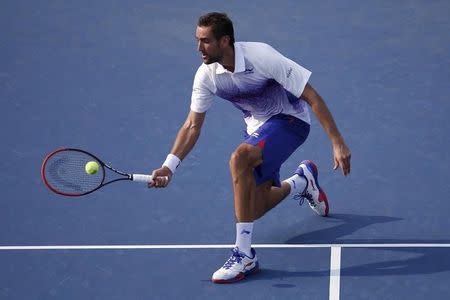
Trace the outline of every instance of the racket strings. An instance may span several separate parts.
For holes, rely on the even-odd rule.
[[[44,174],[47,184],[57,192],[68,195],[79,195],[87,193],[97,188],[102,184],[104,177],[104,170],[99,161],[86,153],[72,150],[65,150],[56,153],[49,157],[45,165]],[[85,168],[86,164],[90,161],[95,161],[101,166],[96,174],[87,174]]]

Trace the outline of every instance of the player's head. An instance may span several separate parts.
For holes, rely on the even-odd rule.
[[[232,22],[229,18],[225,13],[212,12],[201,16],[200,15],[197,26],[200,27],[210,27],[213,35],[216,40],[220,40],[223,37],[228,37],[228,41],[230,45],[234,45],[234,31]]]
[[[209,64],[216,62],[220,62],[223,56],[223,50],[228,47],[233,46],[234,42],[234,31],[232,22],[225,13],[212,12],[200,17],[197,24],[196,36],[198,43],[198,50],[201,52],[204,63]]]

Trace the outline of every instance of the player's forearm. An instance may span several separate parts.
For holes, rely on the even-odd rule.
[[[196,143],[200,135],[200,131],[201,131],[199,127],[192,124],[186,122],[180,129],[178,133],[174,144],[172,148],[171,153],[175,155],[182,160],[185,158],[192,149]]]
[[[178,157],[181,161],[185,158],[192,149],[196,143],[200,135],[202,125],[204,121],[206,113],[197,113],[191,110],[185,122],[178,132],[175,142],[172,148],[171,153]]]
[[[343,142],[343,139],[330,112],[326,105],[324,101],[320,97],[320,100],[314,102],[311,108],[314,113],[324,129],[333,144],[337,144]]]
[[[308,102],[311,107],[311,109],[316,116],[322,126],[333,144],[334,145],[339,144],[343,142],[343,138],[338,129],[334,120],[334,119],[322,97],[308,84],[301,98]]]

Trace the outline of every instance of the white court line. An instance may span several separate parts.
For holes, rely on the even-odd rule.
[[[329,300],[339,300],[340,296],[340,279],[341,257],[341,247],[332,246],[331,249],[330,268],[330,272],[329,295]]]
[[[231,244],[203,244],[167,245],[152,245],[147,245],[10,245],[0,246],[0,251],[13,250],[122,250],[145,249],[225,249],[235,247]],[[391,244],[255,244],[251,247],[258,248],[330,248],[334,247],[347,248],[450,248],[450,244],[425,243],[397,244],[389,243]]]

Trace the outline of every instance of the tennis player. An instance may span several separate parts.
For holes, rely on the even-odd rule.
[[[302,201],[306,199],[314,212],[321,216],[328,216],[329,206],[325,191],[319,186],[317,166],[310,160],[302,161],[291,177],[281,182],[279,174],[280,167],[295,150],[305,142],[310,130],[309,105],[329,137],[333,146],[334,170],[340,167],[346,177],[350,172],[350,150],[346,145],[326,105],[321,97],[308,82],[311,72],[283,55],[267,44],[254,42],[235,42],[233,24],[226,14],[213,12],[200,17],[196,29],[196,37],[203,64],[199,67],[194,79],[190,110],[185,123],[180,129],[171,150],[161,168],[152,171],[155,180],[149,187],[166,187],[181,162],[192,149],[198,139],[205,116],[213,101],[215,95],[227,100],[242,112],[247,126],[246,135],[243,141],[232,154],[229,162],[234,192],[234,203],[236,219],[236,243],[231,256],[212,276],[212,281],[216,283],[225,283],[236,282],[260,269],[255,251],[251,246],[254,221],[258,219],[288,196],[291,195]]]

